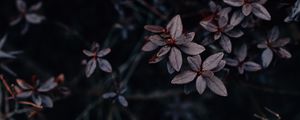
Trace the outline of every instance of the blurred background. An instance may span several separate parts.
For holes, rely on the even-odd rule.
[[[294,55],[290,60],[276,58],[269,68],[256,72],[239,75],[235,69],[226,66],[227,71],[220,73],[228,91],[228,97],[220,97],[207,90],[203,95],[199,95],[191,85],[183,86],[169,84],[174,75],[168,75],[165,63],[148,64],[148,60],[153,53],[147,53],[141,52],[141,47],[145,42],[144,37],[151,34],[143,29],[144,25],[151,24],[164,26],[176,13],[181,15],[185,31],[196,31],[195,42],[200,43],[203,39],[205,31],[198,23],[209,13],[208,0],[202,0],[83,0],[43,0],[43,5],[40,13],[47,18],[40,24],[30,26],[27,34],[21,34],[22,23],[12,27],[8,23],[19,14],[16,8],[14,0],[0,0],[0,36],[8,35],[4,50],[23,50],[22,54],[17,55],[17,59],[12,61],[1,60],[16,73],[17,77],[13,76],[2,70],[0,72],[12,80],[16,78],[30,78],[33,74],[42,77],[47,77],[64,73],[66,79],[64,85],[71,89],[71,94],[56,101],[53,108],[43,110],[36,119],[43,120],[163,120],[256,120],[255,114],[266,117],[270,120],[278,120],[275,114],[269,111],[277,112],[283,120],[300,120],[300,49],[298,43],[300,39],[299,22],[287,23],[283,22],[295,1],[291,0],[269,0],[265,5],[272,17],[272,21],[261,21],[253,28],[243,30],[247,35],[232,43],[238,46],[242,41],[250,44],[249,53],[255,57],[260,55],[262,51],[256,48],[253,43],[259,35],[263,35],[274,26],[279,26],[282,37],[289,37],[293,40],[286,48]],[[89,79],[84,74],[84,66],[81,62],[87,57],[82,53],[82,49],[89,49],[93,42],[98,42],[101,48],[111,48],[112,52],[105,58],[112,64],[114,73],[110,74],[97,70]],[[125,81],[126,91],[124,95],[128,102],[128,107],[123,107],[115,101],[102,99],[101,94],[115,90],[111,85],[113,81]],[[25,0],[29,6],[39,1],[37,0]],[[216,2],[226,6],[222,1],[216,0]]]

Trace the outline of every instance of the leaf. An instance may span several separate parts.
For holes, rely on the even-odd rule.
[[[5,52],[1,51],[0,52],[0,58],[6,58],[15,59],[16,57]]]
[[[41,106],[42,102],[42,100],[40,96],[38,95],[33,95],[32,98],[33,101],[36,105]]]
[[[280,38],[282,39],[278,39],[278,40],[273,42],[272,44],[271,42],[272,47],[282,47],[286,45],[290,42],[290,39],[288,38]]]
[[[33,93],[33,91],[22,91],[21,93],[17,93],[16,97],[19,98],[26,98],[30,97]]]
[[[224,55],[224,53],[220,52],[215,54],[214,54],[210,56],[206,59],[204,61],[202,66],[203,68],[203,70],[211,70],[217,67],[219,63],[222,59]]]
[[[232,45],[230,40],[227,36],[223,35],[221,37],[220,43],[219,41],[221,47],[226,51],[224,52],[231,53],[232,49]]]
[[[151,59],[150,57],[149,64],[157,63],[164,59],[166,56],[162,56],[160,57],[156,55],[154,55],[154,57],[153,55]]]
[[[96,60],[95,59],[91,59],[91,61],[90,59],[86,65],[85,71],[86,77],[90,77],[93,73],[95,71],[96,65]]]
[[[216,40],[220,39],[220,38],[223,34],[220,32],[216,32],[214,35],[214,40]]]
[[[29,84],[23,80],[21,79],[16,79],[16,81],[19,86],[20,87],[24,90],[34,89],[33,88],[30,84]]]
[[[223,0],[225,3],[235,7],[239,7],[243,5],[244,4],[244,0]]]
[[[16,0],[16,5],[19,12],[26,12],[27,7],[26,3],[22,0]]]
[[[167,62],[167,69],[169,74],[171,74],[175,72],[175,69],[171,66],[169,62]]]
[[[155,25],[145,25],[144,28],[145,29],[148,31],[155,33],[161,33],[165,31],[165,29],[163,27]]]
[[[125,97],[120,95],[119,97],[118,95],[118,100],[120,104],[124,107],[127,107],[128,105],[128,103]]]
[[[238,67],[238,71],[240,74],[244,74],[245,65],[243,64],[239,66]]]
[[[49,79],[39,87],[38,86],[38,91],[41,92],[47,92],[55,88],[55,86],[56,88],[58,84],[55,80],[53,76],[52,78]]]
[[[221,60],[217,67],[212,70],[213,72],[217,72],[221,70],[225,67],[226,63],[226,61],[225,60]]]
[[[104,49],[100,50],[97,54],[98,57],[103,57],[110,53],[111,51],[111,49],[109,48]]]
[[[234,38],[238,38],[244,35],[244,34],[241,30],[233,29],[225,33],[227,34],[227,35]]]
[[[252,5],[248,3],[243,5],[242,10],[243,14],[246,16],[250,15],[250,14],[252,11]]]
[[[226,64],[230,66],[234,67],[238,66],[239,62],[237,60],[229,58],[225,58]]]
[[[263,49],[268,47],[266,43],[265,42],[257,44],[257,48]]]
[[[262,63],[263,67],[268,67],[271,62],[273,58],[273,53],[271,49],[268,48],[264,50],[262,54]]]
[[[244,61],[247,55],[247,45],[246,44],[242,44],[242,46],[238,49],[234,51],[234,53],[239,61]]]
[[[0,49],[2,49],[4,45],[5,41],[6,43],[7,35],[4,35],[1,40],[0,43]]]
[[[197,90],[199,94],[201,94],[205,91],[206,87],[206,82],[203,78],[202,76],[198,76],[196,82],[196,90]]]
[[[110,73],[111,71],[112,73],[112,67],[110,63],[105,59],[102,59],[98,58],[97,60],[100,68],[102,71]]]
[[[222,28],[226,26],[228,22],[228,18],[224,17],[225,16],[220,16],[220,18],[218,20],[218,24],[219,28]]]
[[[265,9],[261,4],[256,3],[252,3],[253,8],[252,13],[259,18],[263,19],[264,20],[270,21],[271,20],[271,16],[267,10],[266,11],[266,7]]]
[[[195,32],[190,32],[186,34],[182,34],[180,37],[176,38],[176,44],[179,45],[180,45],[191,42],[194,38],[195,34]]]
[[[107,92],[109,93],[104,93],[102,96],[103,99],[106,99],[115,97],[117,94],[114,92]]]
[[[158,48],[158,46],[152,42],[150,41],[146,42],[146,44],[142,47],[142,51],[147,52],[153,51],[154,50]]]
[[[283,48],[279,48],[278,52],[280,57],[283,58],[284,58],[288,59],[292,57],[291,53],[285,49]]]
[[[171,82],[173,84],[185,84],[190,82],[194,80],[197,74],[198,73],[189,70],[187,71],[183,71],[185,72],[180,73],[173,78]]]
[[[189,66],[190,66],[192,70],[196,71],[200,71],[201,70],[201,66],[202,62],[200,55],[196,55],[194,56],[190,57],[192,56],[187,57],[187,62],[188,60]]]
[[[148,39],[153,43],[157,45],[157,46],[161,46],[166,45],[166,44],[162,38],[158,35],[151,35]]]
[[[29,8],[29,11],[35,11],[39,10],[42,6],[42,2],[39,2],[33,5]]]
[[[222,9],[216,14],[219,14],[217,15],[221,17],[219,18],[223,18],[224,16],[225,20],[223,23],[227,23],[224,25],[222,25],[223,27],[227,24],[229,19],[228,16],[228,15],[231,11],[232,10],[231,7],[227,7]],[[220,24],[219,25],[220,27]]]
[[[171,50],[169,57],[169,61],[172,67],[177,71],[179,71],[182,65],[182,55],[180,51],[175,47],[172,47]]]
[[[205,52],[205,48],[203,46],[193,42],[188,42],[188,43],[181,45],[180,48],[183,52],[189,55],[197,55],[203,52],[204,50]]]
[[[269,30],[267,37],[268,35],[268,41],[271,42],[272,42],[278,39],[279,37],[280,31],[279,33],[279,29],[276,25],[275,28],[274,26],[270,32]]]
[[[218,77],[214,76],[210,78],[206,78],[208,79],[206,80],[208,88],[210,88],[211,91],[218,95],[223,96],[227,96],[227,92],[226,88],[223,83]]]
[[[248,61],[244,63],[244,69],[247,71],[257,71],[262,69],[260,65],[256,63],[251,61]]]
[[[166,55],[168,52],[169,54],[169,52],[171,48],[172,47],[166,46],[163,47],[158,51],[156,55],[159,57]]]
[[[176,38],[181,36],[183,29],[182,23],[181,19],[179,15],[176,15],[176,16],[172,18],[170,22],[168,23],[167,28],[167,29],[172,37],[172,38]]]
[[[45,107],[52,108],[53,106],[53,100],[48,96],[44,95],[40,95],[42,101],[42,105],[43,103]]]
[[[18,17],[11,21],[10,20],[10,24],[9,22],[10,26],[13,26],[19,23],[22,19],[21,15],[20,17],[19,15]]]
[[[42,22],[45,18],[44,16],[39,15],[32,13],[28,14],[27,13],[25,17],[28,22],[34,24],[38,24]]]
[[[84,49],[84,50],[81,51],[87,56],[90,57],[94,56],[94,53],[90,51]]]
[[[245,17],[243,13],[239,10],[235,11],[232,15],[232,16],[230,20],[230,25],[236,26],[237,25],[241,23],[241,22],[244,18]]]
[[[214,32],[218,31],[218,27],[210,22],[206,21],[201,21],[200,24],[203,28],[210,32]]]

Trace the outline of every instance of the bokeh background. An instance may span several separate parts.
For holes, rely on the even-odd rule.
[[[299,22],[285,23],[283,21],[295,1],[291,0],[269,0],[265,5],[272,17],[272,22],[262,21],[254,28],[245,31],[251,33],[234,42],[239,43],[243,40],[250,44],[256,36],[262,34],[274,26],[279,26],[283,36],[289,37],[293,40],[287,47],[293,56],[290,60],[276,59],[270,67],[259,72],[238,75],[236,69],[226,68],[231,72],[220,74],[225,76],[223,80],[228,90],[229,97],[220,97],[208,91],[201,95],[185,86],[171,85],[170,80],[175,76],[168,74],[164,63],[148,64],[148,60],[152,53],[144,53],[140,50],[144,42],[144,36],[150,34],[142,28],[147,24],[165,25],[176,13],[181,15],[185,31],[197,31],[195,41],[200,43],[203,38],[204,29],[200,27],[199,22],[208,13],[207,0],[44,0],[41,12],[47,19],[39,25],[31,25],[28,32],[24,35],[20,34],[21,25],[10,27],[9,23],[13,17],[18,14],[13,0],[0,0],[0,35],[8,34],[8,39],[4,49],[11,50],[23,50],[22,54],[18,55],[18,59],[8,63],[9,67],[13,70],[22,78],[29,78],[34,74],[44,77],[64,73],[66,78],[64,85],[70,88],[71,95],[56,101],[53,108],[44,110],[36,119],[55,120],[176,120],[176,116],[181,120],[256,120],[254,114],[265,116],[271,120],[277,120],[274,115],[263,108],[266,107],[281,115],[283,120],[300,120],[300,50],[299,45],[300,35]],[[98,70],[91,78],[86,78],[84,74],[84,66],[81,61],[86,58],[82,52],[83,49],[88,49],[92,42],[98,42],[104,48],[109,47],[113,50],[106,58],[112,65],[114,71],[121,70],[114,75],[114,79],[128,81],[126,95],[129,105],[125,108],[108,100],[101,99],[102,94],[111,90],[109,79],[112,75]],[[261,51],[252,46],[249,52],[260,54]],[[24,0],[29,4],[34,4],[39,0]],[[16,77],[6,75],[12,79]],[[5,75],[6,71],[0,71]]]

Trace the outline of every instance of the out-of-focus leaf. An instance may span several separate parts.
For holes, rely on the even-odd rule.
[[[53,100],[48,96],[44,95],[40,95],[42,102],[42,103],[45,107],[52,108],[53,106]]]
[[[230,25],[236,26],[236,25],[240,24],[242,20],[243,20],[245,16],[243,14],[240,10],[236,11],[232,14],[231,20],[230,18]]]
[[[264,7],[260,4],[256,3],[252,3],[253,9],[252,8],[252,13],[259,18],[265,20],[270,21],[271,20],[271,16],[265,7]]]
[[[38,15],[34,13],[29,13],[31,14],[26,14],[26,16],[25,17],[28,22],[34,24],[38,24],[42,22],[45,18],[44,16]]]
[[[20,87],[24,90],[33,89],[33,87],[29,84],[23,80],[21,79],[16,79],[16,81],[19,86]]]
[[[127,107],[128,106],[128,102],[125,97],[120,95],[119,97],[118,95],[118,100],[120,104],[124,107]]]
[[[97,60],[99,65],[100,69],[105,72],[110,72],[108,73],[112,72],[112,67],[110,63],[105,59],[98,58]]]
[[[39,2],[33,5],[29,8],[29,11],[35,11],[39,10],[42,6],[42,2]]]
[[[239,62],[237,60],[229,58],[226,58],[225,60],[227,65],[235,67],[236,66],[238,66]]]
[[[87,56],[90,57],[94,56],[94,53],[90,51],[86,50],[81,51]]]
[[[220,42],[219,42],[221,47],[226,51],[224,52],[231,53],[232,47],[231,41],[230,40],[227,36],[223,35],[222,36]]]
[[[279,37],[280,31],[279,33],[279,29],[276,25],[275,27],[273,27],[271,31],[268,32],[268,41],[271,41],[269,42],[277,40]]]
[[[96,67],[97,63],[96,65],[96,60],[95,59],[91,59],[91,61],[90,59],[86,65],[85,72],[85,73],[87,77],[90,77],[93,73],[95,71]]]
[[[234,38],[238,38],[244,35],[244,33],[240,30],[237,29],[233,29],[225,33],[227,34],[227,35]]]
[[[147,52],[152,51],[158,48],[158,46],[152,42],[150,41],[146,42],[146,44],[142,47],[142,51],[143,51]]]
[[[272,47],[282,47],[286,45],[290,42],[290,39],[288,38],[280,38],[282,39],[278,39],[278,40],[271,43]]]
[[[164,32],[164,28],[160,26],[154,25],[145,25],[144,28],[145,29],[148,31],[155,33],[159,33]]]
[[[273,58],[273,53],[271,49],[268,48],[264,50],[262,54],[262,63],[263,67],[268,67],[271,62]]]
[[[244,63],[244,67],[246,68],[243,68],[247,71],[257,71],[262,69],[260,65],[256,63],[251,61],[248,61]]]
[[[240,61],[244,61],[247,55],[247,45],[245,44],[243,44],[240,48],[235,50],[234,53],[238,59]]]
[[[285,58],[288,59],[292,57],[291,53],[285,49],[283,48],[279,48],[278,52],[281,58]]]
[[[35,104],[41,106],[42,102],[42,100],[40,96],[38,95],[32,95],[32,99]]]
[[[115,97],[116,96],[118,95],[114,92],[107,92],[109,93],[104,93],[102,96],[102,98],[106,99]]]
[[[16,97],[21,98],[26,98],[31,97],[31,96],[33,93],[33,91],[23,91],[19,93],[17,93]]]
[[[97,54],[98,57],[103,57],[110,53],[111,51],[111,49],[109,48],[104,49],[100,50]]]
[[[26,3],[22,0],[16,0],[16,4],[17,8],[19,11],[20,12],[25,12],[27,8],[27,7]]]
[[[41,92],[47,92],[55,88],[55,86],[56,88],[58,84],[55,80],[53,76],[52,78],[49,79],[38,88],[38,91]]]

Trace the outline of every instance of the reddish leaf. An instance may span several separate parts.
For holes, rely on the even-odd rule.
[[[160,33],[165,31],[163,27],[155,25],[145,25],[144,28],[145,29],[148,31],[155,33]]]
[[[17,79],[16,81],[19,86],[24,90],[33,89],[33,87],[29,84],[23,80],[21,79]]]
[[[244,69],[247,71],[256,71],[261,70],[261,66],[258,64],[254,62],[250,61],[246,62],[244,64]]]
[[[186,71],[184,72],[183,72],[177,75],[172,79],[171,83],[174,84],[185,84],[190,82],[194,80],[197,74],[198,73],[196,73],[192,71]]]

